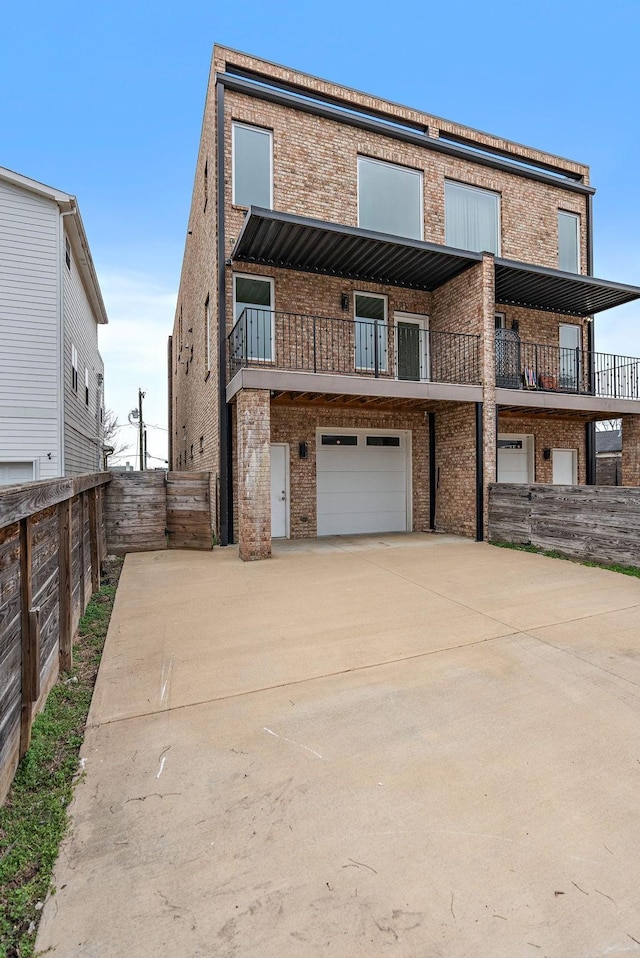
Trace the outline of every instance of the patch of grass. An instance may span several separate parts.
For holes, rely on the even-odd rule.
[[[570,561],[589,567],[602,569],[640,578],[640,567],[628,566],[617,564],[609,564],[597,562],[589,560],[582,560],[563,554],[556,550],[545,550],[531,544],[521,544],[499,541],[492,541],[490,544],[497,547],[538,554],[548,557]]]
[[[62,674],[49,694],[44,710],[34,720],[30,747],[20,763],[6,803],[0,810],[0,958],[30,958],[34,953],[35,937],[42,906],[51,886],[51,877],[60,843],[68,827],[67,807],[72,797],[73,784],[78,772],[78,753],[83,741],[86,721],[115,596],[122,560],[110,560],[100,591],[94,594],[81,621],[73,651],[74,665],[71,671]]]

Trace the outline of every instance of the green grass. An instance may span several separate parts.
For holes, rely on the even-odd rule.
[[[603,569],[634,577],[640,578],[640,567],[627,566],[619,564],[609,564],[586,560],[582,560],[562,554],[556,550],[545,550],[530,544],[520,544],[498,541],[492,541],[490,544],[498,547],[543,555],[547,557],[576,562],[584,566]]]
[[[35,938],[42,905],[51,887],[51,877],[60,844],[68,825],[67,809],[78,772],[78,753],[83,741],[85,725],[114,599],[122,561],[118,560],[109,569],[106,582],[92,598],[80,623],[77,640],[74,644],[74,665],[71,671],[62,674],[50,693],[45,708],[34,721],[30,748],[21,761],[5,804],[0,810],[0,958],[27,958],[34,955]]]

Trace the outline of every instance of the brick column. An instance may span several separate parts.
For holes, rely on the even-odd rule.
[[[484,538],[489,539],[488,515],[489,483],[495,483],[497,476],[496,422],[495,323],[495,275],[494,258],[492,254],[484,253],[482,261],[482,320],[481,367],[483,390],[483,457],[484,475],[483,479],[484,501]]]
[[[627,415],[622,417],[622,485],[640,487],[640,415]]]
[[[238,521],[240,559],[247,561],[269,558],[271,554],[271,488],[270,465],[270,394],[269,390],[243,389],[238,392],[236,401],[237,443]]]

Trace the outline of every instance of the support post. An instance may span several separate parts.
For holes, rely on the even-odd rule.
[[[484,537],[484,508],[485,504],[484,487],[484,466],[483,421],[483,403],[479,402],[475,404],[476,408],[476,541],[483,541]]]
[[[482,524],[480,530],[487,537],[489,533],[488,521],[489,487],[497,479],[497,424],[496,387],[495,304],[495,266],[493,254],[484,253],[482,263],[482,373],[483,401],[481,405],[482,422],[478,426],[481,431],[476,441],[482,441],[482,458],[477,467],[482,478]]]
[[[89,498],[88,502],[89,508],[90,550],[92,593],[97,592],[100,586],[99,536],[97,518],[97,491],[95,487],[89,491]]]
[[[436,427],[435,423],[436,417],[434,412],[428,412],[429,451],[429,487],[430,491],[429,502],[429,523],[430,531],[435,531],[436,523],[437,472],[436,461]]]
[[[72,525],[72,503],[69,498],[58,505],[58,561],[59,595],[59,662],[61,671],[69,671],[72,666]]]
[[[270,457],[270,390],[242,389],[236,395],[238,497],[239,557],[246,561],[269,558],[271,554],[271,480]]]
[[[32,518],[28,517],[20,521],[20,585],[21,607],[21,716],[19,757],[25,754],[30,744],[33,704],[37,699],[39,694],[39,611],[32,608],[33,591],[32,586]]]
[[[585,425],[585,447],[586,469],[586,485],[596,485],[596,460],[595,437],[595,422],[587,422]]]

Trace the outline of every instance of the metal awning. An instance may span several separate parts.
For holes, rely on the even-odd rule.
[[[232,261],[250,263],[431,292],[482,260],[483,254],[265,209],[250,207],[232,253]],[[577,316],[587,316],[640,298],[640,288],[586,276],[504,259],[495,258],[496,303]]]
[[[480,261],[483,254],[452,249],[448,247],[284,213],[251,207],[232,253],[232,260],[421,290],[432,291]]]
[[[578,274],[496,258],[495,263],[495,293],[496,303],[583,317],[636,300],[640,298],[640,288]]]

